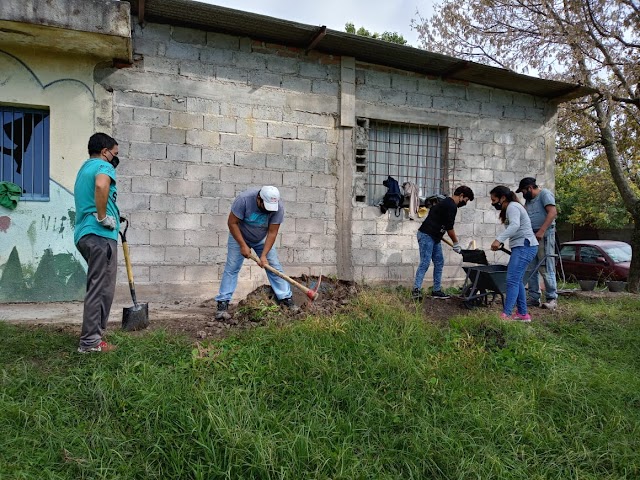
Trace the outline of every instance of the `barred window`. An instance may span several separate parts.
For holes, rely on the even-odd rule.
[[[49,141],[49,111],[10,107],[0,105],[0,122],[2,129],[0,133],[0,180],[17,184],[22,188],[22,200],[43,201],[49,201],[49,178],[50,174]]]
[[[447,127],[430,127],[374,121],[370,121],[369,125],[367,158],[368,174],[368,199],[370,205],[377,205],[386,192],[386,187],[381,183],[389,176],[395,177],[401,187],[404,182],[411,182],[415,184],[421,198],[444,193],[446,177],[446,159],[448,131]]]

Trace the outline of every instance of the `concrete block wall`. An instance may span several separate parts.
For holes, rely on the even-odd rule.
[[[149,23],[142,29],[134,21],[133,44],[137,61],[132,68],[102,72],[102,83],[114,92],[114,135],[120,144],[119,207],[131,220],[129,239],[136,285],[149,294],[167,292],[173,297],[184,296],[210,298],[216,294],[224,266],[228,236],[227,219],[233,198],[245,189],[269,184],[279,187],[287,210],[276,245],[286,272],[293,275],[336,272],[336,169],[339,61],[327,55],[316,55],[221,34]],[[266,280],[264,271],[247,260],[242,271],[235,301]],[[119,281],[126,284],[125,270],[120,268]]]
[[[490,204],[489,192],[495,185],[504,184],[516,190],[519,179],[525,176],[535,176],[542,185],[552,186],[555,138],[555,108],[545,100],[528,95],[498,90],[471,84],[456,83],[358,62],[356,70],[356,116],[363,119],[389,121],[427,126],[443,126],[449,128],[449,173],[445,180],[448,190],[442,193],[451,194],[458,185],[467,185],[473,189],[477,199],[458,211],[455,230],[464,246],[474,239],[478,247],[487,250],[501,228],[497,213]],[[370,281],[397,281],[411,285],[419,260],[416,233],[423,219],[412,221],[404,214],[399,219],[391,211],[383,215],[375,205],[380,199],[367,199],[366,203],[354,202],[352,233],[353,262],[356,279]],[[444,244],[445,262],[444,283],[460,284],[465,275],[461,267],[462,259]],[[489,262],[507,263],[506,254],[495,254],[488,251]],[[425,279],[425,286],[432,284],[431,269]],[[400,185],[405,180],[398,178]]]

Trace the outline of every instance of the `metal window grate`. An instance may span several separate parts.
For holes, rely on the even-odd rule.
[[[421,198],[444,192],[447,178],[448,127],[431,127],[371,121],[369,125],[367,161],[368,171],[368,195],[370,204],[377,204],[385,194],[386,190],[382,183],[389,175],[395,178],[401,186],[404,182],[413,182],[417,187]]]
[[[0,180],[15,183],[23,189],[22,200],[41,201],[49,201],[50,154],[49,112],[45,110],[28,109],[4,106],[0,105],[0,123],[2,127],[0,134]]]

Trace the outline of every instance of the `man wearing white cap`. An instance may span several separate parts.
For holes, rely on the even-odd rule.
[[[250,258],[252,247],[260,259],[260,266],[270,265],[279,271],[283,271],[274,246],[280,225],[284,218],[284,204],[280,196],[279,190],[273,186],[264,186],[259,189],[249,189],[240,194],[233,202],[228,219],[229,234],[227,259],[220,287],[219,293],[215,298],[217,302],[216,319],[221,320],[232,318],[228,312],[228,306],[237,285],[237,278],[245,257]],[[267,270],[267,276],[278,302],[289,309],[297,309],[292,299],[292,293],[289,283]]]

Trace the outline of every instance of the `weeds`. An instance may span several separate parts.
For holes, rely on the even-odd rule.
[[[463,478],[628,479],[640,477],[640,318],[635,297],[615,301],[570,301],[564,313],[530,325],[505,324],[479,312],[455,317],[444,327],[423,320],[421,311],[407,306],[399,291],[378,289],[354,299],[347,314],[313,318],[283,326],[275,324],[216,342],[193,345],[158,331],[141,337],[117,332],[110,338],[121,347],[111,354],[79,356],[73,353],[77,338],[51,331],[0,324],[0,478],[33,479],[273,478],[284,479],[319,478]]]

